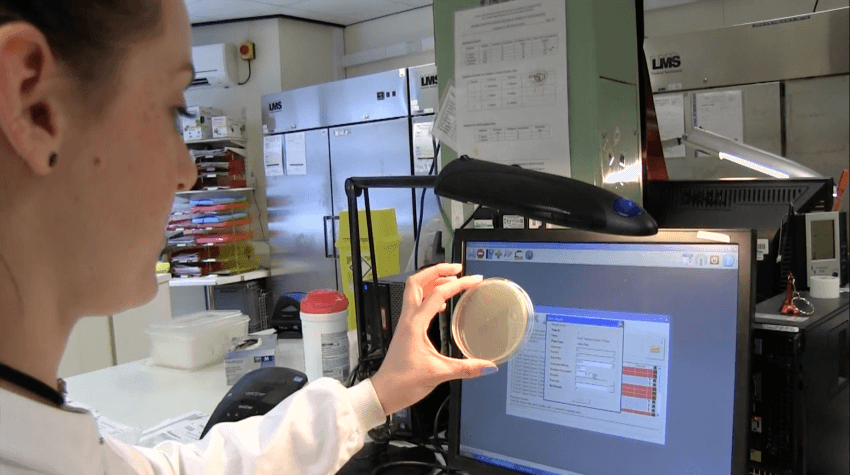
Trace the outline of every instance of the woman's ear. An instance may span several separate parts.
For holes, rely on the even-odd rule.
[[[21,22],[13,22],[0,26],[0,131],[25,165],[37,175],[46,175],[51,171],[50,156],[59,149],[64,122],[61,112],[62,82],[70,79],[61,74],[63,70],[54,56],[44,35],[32,25]]]

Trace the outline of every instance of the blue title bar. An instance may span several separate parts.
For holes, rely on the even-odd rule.
[[[565,315],[595,319],[600,319],[634,321],[642,321],[667,323],[671,320],[668,315],[647,314],[622,312],[590,309],[580,309],[539,305],[535,305],[535,312],[550,315]]]
[[[560,315],[551,315],[547,315],[547,321],[550,322],[564,323],[597,326],[618,328],[623,326],[623,322],[618,320],[612,320],[591,318]]]
[[[658,243],[591,243],[569,242],[500,241],[466,241],[466,247],[525,249],[585,250],[601,250],[624,251],[633,250],[647,252],[705,252],[730,253],[738,251],[738,245],[718,244],[680,244]]]

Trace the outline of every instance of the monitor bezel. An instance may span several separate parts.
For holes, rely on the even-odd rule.
[[[556,242],[631,243],[702,244],[733,244],[739,246],[739,259],[738,272],[739,284],[736,349],[737,353],[733,416],[732,466],[729,473],[733,475],[745,475],[747,471],[749,416],[750,332],[755,308],[755,232],[751,230],[739,230],[662,229],[655,235],[646,237],[620,236],[567,229],[516,230],[512,229],[462,229],[455,232],[452,249],[453,262],[461,262],[466,269],[465,242],[471,241]],[[496,475],[513,475],[517,472],[486,464],[459,455],[459,441],[461,381],[457,380],[450,383],[449,422],[447,433],[449,445],[447,460],[450,466],[473,473],[484,473]],[[464,357],[450,340],[449,346],[452,357]],[[715,239],[717,234],[728,237],[728,241]]]

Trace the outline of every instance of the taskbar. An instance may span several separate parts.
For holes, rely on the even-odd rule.
[[[478,462],[499,467],[519,473],[534,475],[586,475],[580,473],[546,466],[541,464],[537,464],[523,460],[465,446],[461,446],[459,452],[460,456],[472,459]]]

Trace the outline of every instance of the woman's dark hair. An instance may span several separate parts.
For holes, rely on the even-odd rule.
[[[80,80],[85,90],[96,89],[98,85],[117,76],[121,59],[129,46],[136,42],[154,37],[160,30],[161,0],[0,0],[0,25],[15,21],[26,22],[38,28],[44,35],[57,58]]]

